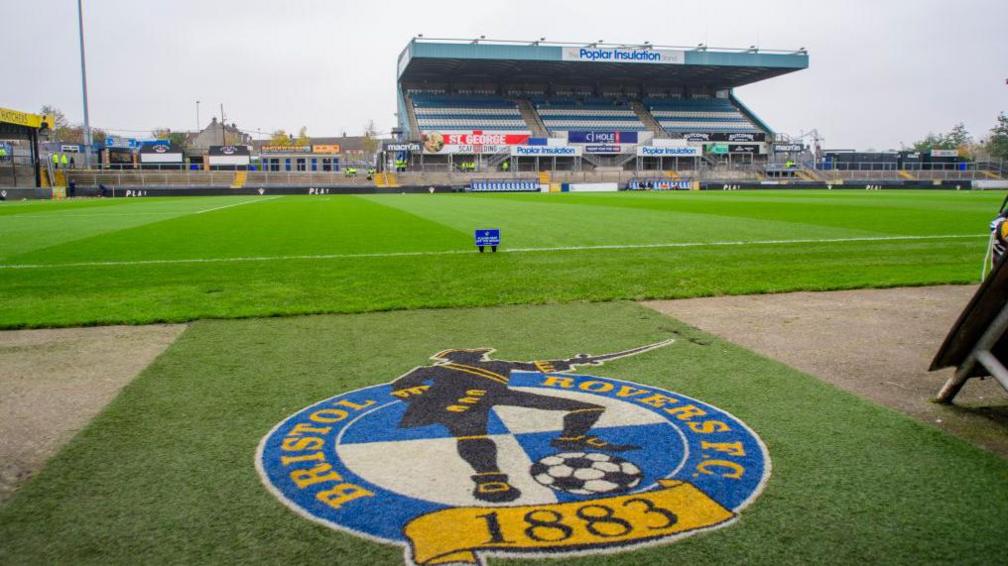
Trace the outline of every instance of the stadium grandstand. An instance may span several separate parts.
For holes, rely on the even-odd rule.
[[[737,133],[768,133],[768,128],[759,126],[751,120],[734,104],[730,100],[714,98],[676,99],[661,99],[649,98],[645,102],[650,112],[665,132],[675,135],[680,135],[695,132],[722,133],[726,134]]]
[[[253,194],[408,191],[493,191],[538,190],[710,189],[745,186],[830,187],[843,184],[894,187],[942,186],[987,188],[1004,184],[1005,164],[972,162],[952,151],[869,153],[820,149],[818,132],[807,139],[780,134],[737,97],[735,89],[809,68],[809,55],[804,48],[781,50],[640,44],[585,43],[475,39],[438,39],[413,37],[398,56],[396,81],[397,125],[390,140],[361,139],[351,155],[349,139],[319,138],[306,145],[239,142],[240,147],[213,146],[223,130],[213,124],[204,133],[210,147],[190,147],[182,158],[166,166],[165,155],[176,153],[151,147],[137,156],[125,149],[123,164],[103,164],[102,170],[67,171],[67,180],[77,185],[77,194],[124,194],[141,188],[144,194]],[[43,169],[44,179],[61,172]]]
[[[684,47],[644,44],[575,43],[538,41],[431,39],[416,36],[401,52],[398,63],[397,98],[400,141],[412,141],[422,145],[420,154],[405,156],[412,167],[460,169],[485,171],[514,157],[532,155],[550,158],[547,167],[578,170],[605,167],[640,168],[641,162],[633,158],[692,157],[715,162],[734,158],[750,163],[765,161],[773,151],[774,131],[733,95],[736,88],[807,68],[809,59],[804,48],[792,50],[730,49],[704,46]],[[523,150],[523,146],[537,146],[555,149]],[[647,151],[647,147],[679,148]],[[683,165],[678,159],[669,162],[675,167]]]

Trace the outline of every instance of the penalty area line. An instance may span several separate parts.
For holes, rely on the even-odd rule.
[[[136,260],[79,262],[44,264],[0,264],[0,270],[90,267],[101,267],[221,263],[258,262],[374,258],[441,256],[472,254],[474,250],[453,250],[402,252],[375,252],[371,253],[259,256]],[[497,253],[531,253],[569,251],[694,248],[728,246],[750,246],[871,242],[914,241],[989,238],[982,234],[968,235],[958,234],[953,235],[855,237],[843,238],[750,240],[704,242],[679,242],[640,244],[613,244],[502,249]],[[228,206],[236,206],[256,201],[246,201]],[[208,212],[215,209],[209,209],[202,212]]]

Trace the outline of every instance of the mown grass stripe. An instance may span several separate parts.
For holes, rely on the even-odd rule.
[[[193,214],[202,214],[219,210],[235,207],[257,202],[265,202],[281,198],[281,196],[274,196],[265,198],[259,197],[235,203],[197,211]]]
[[[985,234],[951,234],[945,235],[888,236],[809,239],[742,240],[707,242],[681,242],[626,244],[609,244],[578,246],[529,247],[523,248],[502,249],[499,253],[538,253],[545,252],[669,248],[684,248],[730,246],[749,246],[842,243],[986,238]],[[328,254],[249,256],[225,258],[196,258],[79,262],[44,264],[0,264],[0,269],[34,269],[80,267],[102,267],[181,264],[252,262],[373,258],[428,256],[443,256],[473,253],[470,248],[455,250],[387,252],[348,254]]]

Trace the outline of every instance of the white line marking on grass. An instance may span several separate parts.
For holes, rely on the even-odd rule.
[[[889,236],[814,239],[786,239],[741,241],[689,242],[655,243],[651,244],[621,244],[557,247],[521,248],[514,248],[500,251],[514,253],[557,251],[601,250],[614,249],[680,248],[726,246],[749,245],[813,244],[824,243],[867,242],[890,241],[902,241],[970,238],[988,237],[981,235],[926,235],[924,236]]]
[[[473,250],[468,248],[457,250],[403,252],[382,252],[347,254],[290,255],[282,256],[251,256],[224,258],[197,258],[80,262],[48,264],[0,264],[0,269],[25,269],[157,265],[219,263],[258,262],[301,260],[312,260],[433,256],[472,254]],[[552,247],[502,249],[498,253],[522,253],[627,249],[684,248],[716,247],[720,246],[810,244],[865,242],[908,241],[979,238],[986,238],[990,236],[981,234],[971,235],[952,235],[896,236],[813,239],[729,241],[711,242],[683,242],[640,244],[622,244]]]
[[[33,218],[45,218],[57,220],[68,218],[86,217],[91,218],[122,217],[129,217],[147,215],[164,215],[179,214],[181,213],[167,211],[157,212],[143,212],[121,213],[95,214],[62,214],[55,211],[47,214],[20,214],[0,216],[0,220],[10,219]]]
[[[270,201],[279,198],[284,195],[275,195],[277,196],[265,197],[258,197],[240,202],[197,211],[192,214],[201,214],[218,210],[239,206],[250,203]]]

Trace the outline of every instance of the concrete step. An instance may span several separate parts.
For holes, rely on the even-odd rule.
[[[670,137],[656,120],[644,106],[642,102],[638,101],[631,101],[630,105],[638,117],[654,134],[655,138],[666,138]]]
[[[547,131],[543,122],[529,99],[517,99],[516,102],[521,115],[529,129],[536,137],[547,137]]]

